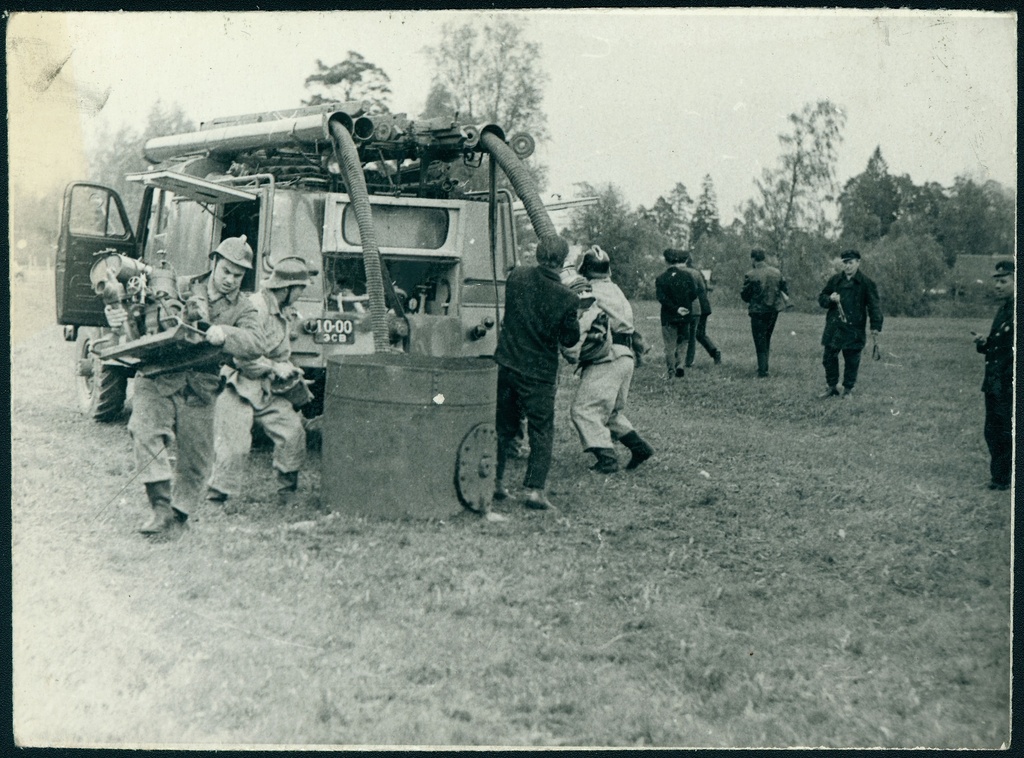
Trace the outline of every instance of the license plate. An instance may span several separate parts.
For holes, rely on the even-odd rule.
[[[352,319],[344,318],[319,318],[315,320],[314,342],[320,344],[350,344],[354,341],[355,323]]]

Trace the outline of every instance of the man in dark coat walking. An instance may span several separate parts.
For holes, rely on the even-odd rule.
[[[692,253],[688,253],[685,263],[685,270],[691,274],[697,289],[697,295],[694,307],[689,317],[688,341],[685,364],[687,368],[692,367],[695,357],[696,345],[698,341],[717,365],[721,363],[721,352],[706,333],[706,324],[712,311],[709,296],[709,286],[702,272],[694,264]]]
[[[989,489],[1009,490],[1011,481],[1012,457],[1012,421],[1014,397],[1013,383],[1014,299],[1014,263],[1010,261],[1000,261],[993,276],[995,293],[1002,301],[987,338],[976,335],[975,342],[978,352],[985,354],[985,373],[982,387],[985,397],[986,412],[984,434],[991,456]]]
[[[869,320],[872,335],[876,336],[881,332],[883,320],[877,288],[874,282],[859,271],[861,256],[859,251],[851,249],[841,253],[842,271],[829,279],[818,298],[820,306],[827,309],[826,321],[821,342],[824,348],[822,363],[824,368],[827,388],[820,398],[840,397],[839,385],[839,353],[843,354],[844,364],[842,397],[847,398],[851,397],[858,375],[861,353],[866,343],[866,327]]]

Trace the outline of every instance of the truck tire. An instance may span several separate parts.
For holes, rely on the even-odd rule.
[[[83,414],[98,422],[111,422],[119,419],[123,414],[127,390],[128,376],[125,370],[105,365],[92,351],[93,342],[100,336],[99,328],[80,328],[76,348],[77,390],[79,406]]]

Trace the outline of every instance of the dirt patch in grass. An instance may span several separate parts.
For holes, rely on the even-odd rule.
[[[312,451],[299,505],[286,513],[275,507],[268,449],[255,449],[246,493],[228,508],[200,507],[181,541],[152,545],[134,532],[146,513],[125,424],[95,425],[76,414],[70,352],[45,305],[46,280],[20,296],[43,317],[15,320],[12,349],[12,471],[15,735],[25,745],[659,746],[664,747],[998,747],[1009,740],[1010,497],[985,490],[987,463],[982,434],[981,359],[955,337],[986,325],[936,319],[887,321],[884,362],[865,362],[856,400],[820,402],[820,318],[784,313],[773,345],[773,377],[758,382],[747,320],[743,312],[717,308],[708,328],[726,357],[717,368],[703,354],[684,380],[665,382],[657,353],[636,374],[629,415],[658,453],[636,472],[594,475],[567,418],[574,378],[567,370],[561,377],[551,496],[560,510],[544,515],[502,505],[509,522],[491,525],[456,509],[448,520],[387,522],[349,515],[342,503],[321,502],[318,451]],[[651,342],[658,332],[652,303],[636,307]],[[517,485],[525,464],[516,461],[508,482]]]

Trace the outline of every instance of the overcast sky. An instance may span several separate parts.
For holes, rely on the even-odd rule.
[[[575,181],[617,184],[631,205],[650,205],[682,180],[696,199],[704,174],[713,176],[724,221],[754,192],[753,180],[780,155],[777,135],[787,129],[786,117],[809,102],[829,98],[848,114],[838,170],[841,181],[861,172],[878,144],[893,173],[949,185],[958,174],[995,179],[1013,188],[1016,182],[1016,19],[1011,13],[903,11],[627,10],[505,12],[528,19],[527,37],[541,44],[540,66],[550,74],[543,103],[552,140],[537,152],[549,169],[550,192],[573,197]],[[80,142],[126,123],[140,128],[154,100],[179,104],[196,122],[216,116],[291,107],[308,95],[302,83],[320,58],[330,65],[356,50],[391,77],[393,110],[415,116],[424,105],[432,69],[423,47],[439,43],[445,21],[484,23],[496,14],[472,11],[360,12],[338,11],[325,13],[118,13],[15,15],[7,29],[12,184],[31,171],[38,186],[62,184],[83,169]]]

